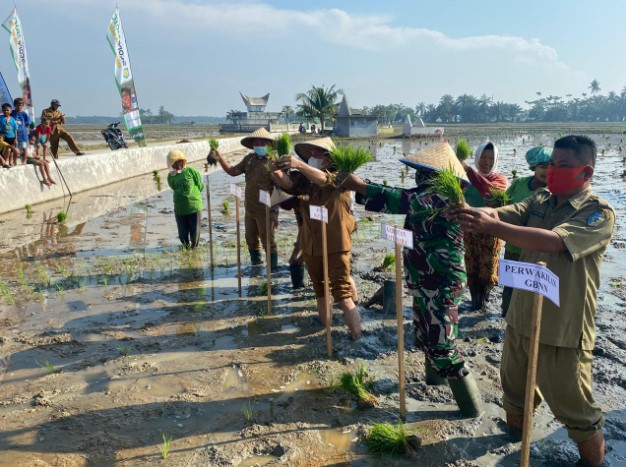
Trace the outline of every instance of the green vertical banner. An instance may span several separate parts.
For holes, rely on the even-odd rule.
[[[122,99],[122,108],[126,129],[140,147],[145,147],[146,143],[140,117],[139,107],[124,34],[119,11],[117,7],[109,24],[106,37],[108,42],[115,57],[115,68],[114,70],[116,83]]]
[[[10,48],[14,64],[18,72],[18,81],[22,91],[22,96],[24,100],[24,109],[29,115],[34,123],[35,119],[32,97],[25,40],[20,20],[16,8],[14,8],[9,16],[1,26],[10,34]],[[13,106],[13,102],[9,103]]]

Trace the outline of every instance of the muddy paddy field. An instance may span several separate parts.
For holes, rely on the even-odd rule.
[[[296,231],[294,215],[283,210],[278,235],[280,267],[274,273],[272,314],[267,313],[263,268],[252,268],[243,247],[243,295],[237,290],[234,199],[229,195],[229,184],[243,182],[215,171],[211,177],[216,268],[210,269],[206,214],[200,250],[191,253],[180,251],[172,208],[172,193],[150,175],[62,200],[33,207],[33,213],[17,212],[1,216],[0,347],[0,466],[170,465],[175,466],[386,466],[393,465],[518,466],[520,443],[511,443],[505,436],[499,374],[503,327],[498,295],[494,293],[487,312],[466,312],[469,295],[460,312],[459,347],[475,373],[485,404],[484,416],[474,419],[461,419],[448,387],[424,384],[424,356],[414,349],[409,296],[404,301],[406,354],[407,428],[414,429],[423,446],[409,457],[369,455],[364,438],[372,422],[399,422],[397,339],[395,316],[385,315],[380,306],[362,310],[363,340],[351,342],[338,309],[333,320],[333,358],[327,358],[324,331],[316,317],[313,290],[292,291],[286,263]],[[600,150],[594,188],[616,208],[618,223],[613,241],[606,255],[600,289],[594,369],[594,395],[606,414],[607,466],[626,464],[626,322],[622,315],[626,298],[625,212],[626,183],[622,177],[626,147],[622,134],[594,134]],[[362,299],[370,298],[386,275],[372,272],[394,248],[380,239],[380,222],[400,222],[401,218],[368,213],[356,206],[358,229],[354,236],[353,274]],[[535,466],[568,466],[577,462],[577,449],[544,404],[535,417],[531,462]],[[521,132],[469,130],[466,135],[474,147],[489,135],[499,147],[501,173],[529,174],[522,156],[532,145],[553,143],[557,132]],[[361,175],[397,186],[413,186],[412,174],[402,180],[397,158],[427,143],[418,141],[363,141],[376,155],[376,161],[360,170]],[[364,408],[337,386],[341,375],[365,365],[378,405]],[[69,212],[66,224],[56,224],[55,218],[60,209]],[[164,460],[164,437],[172,442]],[[230,204],[227,212],[222,212],[224,200]]]

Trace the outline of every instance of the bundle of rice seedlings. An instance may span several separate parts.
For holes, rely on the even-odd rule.
[[[342,374],[340,381],[340,386],[343,390],[352,394],[357,397],[357,403],[362,406],[371,407],[377,406],[378,402],[378,398],[367,390],[368,383],[366,382],[367,372],[365,365],[360,364],[355,374],[347,373]]]
[[[292,144],[290,135],[288,133],[284,133],[276,139],[276,149],[279,157],[284,155],[288,155],[291,150],[291,144]]]
[[[339,172],[352,173],[372,159],[371,153],[363,147],[347,146],[338,146],[331,151],[330,154],[333,161]]]
[[[207,156],[207,161],[208,165],[215,165],[217,164],[217,160],[215,156],[215,153],[219,146],[219,142],[215,139],[210,139],[209,141],[210,147],[210,151],[208,155]]]
[[[366,442],[369,452],[373,454],[408,454],[413,450],[419,448],[421,443],[419,439],[414,436],[412,432],[407,432],[401,422],[394,426],[388,423],[378,423],[374,422],[371,427],[366,437]]]
[[[449,199],[452,206],[462,206],[465,202],[460,181],[452,169],[451,167],[437,172],[435,176],[430,181],[431,187],[440,195]]]
[[[472,153],[472,151],[467,141],[466,140],[462,138],[458,140],[456,147],[456,155],[459,160],[462,161],[466,160]]]
[[[504,205],[510,204],[511,199],[509,195],[507,194],[505,190],[499,189],[493,189],[490,194],[489,199],[489,205],[495,207],[506,206]]]

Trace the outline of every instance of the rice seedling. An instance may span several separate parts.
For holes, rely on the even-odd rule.
[[[517,170],[513,169],[511,171],[512,178],[515,179],[517,178]]]
[[[154,170],[152,171],[153,177],[153,179],[157,179],[159,176],[159,172],[158,170]]]
[[[414,431],[407,431],[401,422],[396,425],[392,425],[388,423],[378,423],[374,422],[368,431],[366,438],[366,442],[368,450],[371,454],[389,454],[394,455],[410,453],[414,449],[419,448],[420,443],[418,438],[413,436]]]
[[[50,373],[54,373],[56,370],[55,366],[48,360],[47,359],[43,362],[38,362],[36,359],[36,363],[41,367],[44,368],[50,372]]]
[[[67,213],[64,211],[59,211],[56,216],[56,219],[58,223],[62,223],[66,221],[67,219]]]
[[[510,204],[510,197],[505,190],[497,189],[493,189],[490,194],[489,199],[489,205],[493,207],[498,207]]]
[[[219,148],[219,142],[215,139],[211,138],[209,141],[210,150],[207,156],[207,164],[213,166],[217,165],[217,158],[215,157],[217,149]]]
[[[48,287],[50,287],[51,283],[51,277],[48,273],[42,266],[38,266],[36,270],[36,272],[38,276],[40,281]]]
[[[388,269],[393,265],[395,264],[395,254],[390,253],[385,255],[383,259],[382,266],[383,270],[387,270]]]
[[[462,139],[459,139],[456,145],[456,155],[459,160],[463,161],[465,160],[471,155],[472,151],[468,143],[465,139],[461,138]]]
[[[371,393],[367,389],[370,384],[367,380],[368,376],[367,369],[365,365],[361,363],[358,367],[355,374],[347,373],[342,374],[340,380],[340,385],[343,390],[356,396],[358,404],[367,407],[375,407],[378,403],[377,397]]]
[[[263,295],[267,295],[268,291],[268,286],[267,281],[263,281],[260,285],[260,294]]]
[[[331,151],[330,154],[334,164],[340,172],[353,173],[372,159],[371,153],[366,149],[362,147],[348,146],[338,146]]]
[[[276,139],[276,150],[279,157],[284,155],[288,155],[291,150],[291,138],[288,133],[284,133]]]
[[[126,345],[120,345],[118,348],[118,349],[123,356],[129,356],[132,350],[130,346],[125,344]]]
[[[254,418],[254,412],[253,403],[252,401],[248,401],[242,408],[242,413],[246,422],[248,424],[253,422]]]
[[[222,203],[222,212],[223,214],[227,214],[230,213],[229,207],[229,203],[227,200]]]
[[[163,459],[167,459],[171,446],[172,441],[174,436],[170,435],[162,434],[163,443],[161,451],[161,454]]]
[[[33,212],[32,206],[31,204],[27,204],[25,205],[25,209],[27,213],[28,214],[32,214]]]
[[[449,200],[451,205],[456,206],[460,206],[464,204],[464,198],[463,193],[459,179],[451,168],[447,168],[437,172],[430,181],[430,185],[433,189],[436,192]]]
[[[388,186],[388,182],[385,178],[383,181],[383,186]]]
[[[1,297],[6,300],[9,304],[14,305],[15,305],[15,300],[13,294],[8,285],[4,282],[0,282],[0,297]]]

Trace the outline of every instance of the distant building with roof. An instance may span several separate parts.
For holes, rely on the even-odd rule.
[[[235,112],[228,115],[233,123],[223,124],[219,127],[221,132],[246,132],[253,131],[261,127],[271,131],[271,125],[279,120],[281,115],[280,112],[266,112],[265,110],[270,96],[270,92],[261,97],[251,97],[244,94],[240,90],[240,94],[248,112]]]
[[[368,115],[363,113],[357,109],[350,109],[346,95],[344,93],[338,112],[335,116],[335,124],[333,130],[333,134],[340,137],[366,137],[377,136],[378,128],[378,117],[375,115]]]

